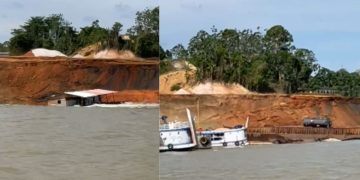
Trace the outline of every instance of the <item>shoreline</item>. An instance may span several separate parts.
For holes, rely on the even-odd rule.
[[[49,101],[61,99],[65,96],[63,92],[88,90],[95,89],[101,89],[120,92],[103,98],[112,103],[129,101],[140,102],[149,102],[158,101],[158,87],[159,81],[158,77],[159,71],[158,62],[154,61],[138,59],[81,59],[61,57],[29,57],[11,56],[9,57],[0,57],[0,82],[1,86],[0,93],[0,103],[13,104],[36,105],[47,105]]]
[[[98,107],[103,108],[148,108],[150,109],[155,108],[159,108],[161,104],[157,103],[133,103],[115,104],[95,104],[87,106],[59,106],[55,105],[39,104],[26,104],[4,103],[0,103],[0,106],[26,106],[51,107],[77,107],[90,108],[94,108]]]
[[[249,145],[271,145],[288,144],[303,144],[316,143],[329,142],[333,142],[350,141],[348,140],[344,140],[333,138],[326,138],[328,139],[318,140],[320,141],[312,140],[307,140],[292,142],[278,143],[274,143],[270,141],[249,141]],[[356,140],[358,139],[354,139],[352,140]]]

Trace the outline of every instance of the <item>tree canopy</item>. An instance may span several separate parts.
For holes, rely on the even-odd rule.
[[[315,55],[311,50],[303,48],[296,48],[293,43],[293,38],[289,31],[280,25],[275,25],[263,33],[259,31],[259,27],[256,32],[249,29],[242,30],[232,29],[217,30],[214,26],[210,32],[201,30],[193,37],[190,40],[187,48],[180,44],[175,45],[170,51],[172,55],[163,58],[184,58],[188,60],[197,67],[196,81],[201,81],[210,80],[219,81],[227,83],[238,83],[253,91],[262,92],[270,92],[293,93],[305,91],[315,91],[322,88],[334,89],[338,94],[352,96],[360,96],[360,75],[357,73],[350,73],[344,70],[334,72],[320,66],[317,62]],[[164,55],[167,52],[163,50]]]
[[[9,50],[9,41],[4,41],[6,42],[0,43],[0,52],[8,52]]]
[[[68,54],[74,51],[77,47],[77,36],[75,28],[73,28],[69,22],[64,19],[62,14],[54,14],[47,17],[35,16],[37,17],[32,17],[22,25],[21,25],[19,29],[14,29],[12,32],[13,37],[9,40],[9,49],[11,54],[23,54],[31,49],[40,47],[44,48],[55,49]]]
[[[132,39],[134,40],[131,46],[134,52],[142,57],[159,57],[159,49],[160,51],[159,42],[159,7],[152,9],[145,9],[144,11],[140,11],[136,13],[135,23],[136,24],[126,31],[130,34]]]
[[[136,13],[135,25],[125,31],[123,35],[127,32],[130,37],[130,40],[125,40],[121,37],[123,25],[119,22],[115,22],[111,28],[104,28],[99,25],[99,20],[95,20],[89,26],[81,27],[79,32],[73,27],[72,27],[70,22],[64,19],[63,14],[55,14],[47,16],[48,17],[38,16],[32,17],[17,29],[12,30],[12,36],[6,46],[12,55],[20,55],[25,53],[34,48],[44,48],[57,50],[69,55],[73,53],[80,48],[96,43],[101,43],[102,47],[105,48],[124,49],[131,50],[140,57],[159,57],[159,7],[156,8],[143,10]],[[0,48],[4,49],[5,45],[1,44]]]

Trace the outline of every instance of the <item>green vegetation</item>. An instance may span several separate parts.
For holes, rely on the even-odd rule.
[[[9,42],[7,41],[3,42],[5,43],[0,43],[0,52],[8,52],[9,50],[8,45],[9,47]]]
[[[360,74],[356,72],[350,73],[344,69],[341,69],[335,72],[330,70],[326,68],[321,68],[315,76],[311,78],[308,84],[308,88],[307,90],[315,91],[322,90],[330,90],[335,91],[335,93],[340,95],[347,96],[356,97],[360,97]]]
[[[4,43],[0,45],[0,50],[4,49],[9,50],[11,55],[20,55],[25,53],[34,48],[44,48],[57,50],[69,55],[73,53],[80,48],[96,43],[101,43],[102,48],[113,48],[117,49],[130,50],[139,56],[144,57],[159,57],[159,16],[159,8],[157,7],[153,9],[146,9],[136,13],[135,25],[126,31],[128,36],[129,34],[131,40],[129,41],[123,40],[120,36],[123,25],[119,22],[114,23],[111,29],[100,27],[98,20],[95,20],[90,26],[82,27],[79,32],[71,25],[71,23],[65,20],[62,14],[54,14],[47,17],[38,16],[32,17],[17,29],[12,30],[12,36],[4,47]]]
[[[100,21],[97,20],[93,21],[91,26],[82,27],[80,31],[77,35],[77,39],[79,40],[77,45],[78,47],[76,48],[84,47],[98,42],[102,42],[106,40],[108,36],[108,30],[99,26],[99,22]],[[112,33],[111,31],[109,34]]]
[[[174,69],[170,61],[170,60],[172,56],[171,52],[169,50],[165,51],[164,50],[160,45],[159,56],[160,54],[160,74],[164,74],[173,70]]]
[[[135,41],[131,44],[131,50],[137,54],[142,57],[159,57],[159,7],[157,7],[153,9],[147,9],[141,12],[137,12],[136,14],[137,16],[135,21],[135,25],[132,27],[127,31]]]
[[[180,44],[177,45],[169,51],[160,50],[163,59],[175,59],[179,58],[188,60],[197,67],[196,81],[200,81],[211,80],[229,83],[238,83],[253,91],[262,92],[269,92],[292,93],[316,91],[322,89],[333,90],[338,94],[349,96],[360,96],[360,78],[358,73],[349,73],[344,70],[333,72],[325,68],[320,67],[316,62],[315,54],[311,50],[302,48],[296,48],[293,44],[293,40],[292,36],[285,28],[280,25],[276,25],[267,30],[263,33],[259,31],[259,27],[256,31],[248,30],[226,29],[219,31],[214,27],[210,33],[203,30],[199,31],[195,36],[191,38],[187,48]],[[170,55],[166,53],[170,51]]]
[[[178,84],[174,84],[176,85],[171,86],[171,91],[177,91],[181,89],[181,86]]]
[[[174,69],[170,61],[168,60],[163,59],[163,60],[160,61],[160,74],[164,74],[173,70]]]

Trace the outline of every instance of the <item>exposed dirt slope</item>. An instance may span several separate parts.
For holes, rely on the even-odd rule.
[[[238,84],[228,84],[216,82],[206,82],[204,83],[196,84],[192,86],[188,85],[178,91],[177,91],[173,94],[249,94],[250,92],[249,90]]]
[[[87,46],[82,48],[79,50],[78,50],[76,55],[84,57],[87,57],[92,58],[95,54],[101,50],[101,43],[95,43],[91,45],[89,45]]]
[[[159,94],[157,90],[128,90],[126,91],[122,91],[112,94],[102,95],[101,98],[101,102],[106,103],[119,103],[128,102],[147,103],[159,103]]]
[[[139,57],[136,57],[134,53],[128,50],[121,50],[119,51],[115,49],[102,49],[101,47],[101,43],[97,43],[90,45],[83,48],[78,51],[77,52],[73,57],[76,58],[92,58],[99,59],[97,58],[108,59],[118,58],[123,59],[123,58],[130,59],[134,59],[138,58],[139,60]]]
[[[157,90],[159,83],[159,75],[158,62],[154,61],[127,59],[85,59],[63,58],[49,58],[27,57],[5,57],[0,59],[0,103],[43,104],[45,100],[53,95],[61,94],[65,91],[80,90],[98,88],[112,90]]]
[[[192,111],[194,115],[198,117],[197,105],[199,104],[199,118],[197,118],[198,127],[205,128],[217,128],[225,126],[233,126],[239,124],[244,124],[248,115],[250,119],[249,127],[256,127],[279,126],[302,126],[302,121],[305,116],[327,116],[332,119],[334,127],[349,127],[360,126],[360,99],[355,99],[340,97],[303,96],[272,95],[248,94],[250,95],[160,95],[160,111],[161,115],[167,115],[170,120],[186,120],[185,108],[189,107]]]
[[[160,94],[247,94],[251,93],[249,90],[239,84],[227,84],[216,82],[211,82],[195,83],[196,67],[190,68],[187,72],[184,68],[185,65],[189,67],[193,65],[187,64],[185,63],[187,62],[177,61],[172,64],[174,68],[178,68],[178,70],[167,73],[160,76],[160,86],[159,90]],[[172,87],[176,85],[181,89],[172,91]]]
[[[106,59],[121,58],[132,59],[136,58],[135,54],[128,50],[119,51],[111,49],[105,49],[107,50],[103,50],[95,54],[93,58],[97,58],[95,59],[102,58]]]
[[[187,74],[185,70],[180,70],[178,71],[171,72],[161,75],[160,78],[160,85],[159,90],[160,94],[172,94],[175,92],[171,91],[171,87],[177,84],[178,85],[181,87],[182,87],[186,86],[187,82],[186,77],[186,73],[192,80],[195,76],[195,72],[188,72]]]

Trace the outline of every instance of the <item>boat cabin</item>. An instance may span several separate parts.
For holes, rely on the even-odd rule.
[[[160,152],[165,151],[182,150],[186,150],[195,148],[198,144],[195,130],[194,122],[189,109],[186,109],[187,114],[188,118],[188,122],[177,122],[179,121],[168,122],[166,116],[161,116],[161,122],[163,122],[159,124],[160,142],[160,146],[159,148]]]
[[[246,128],[242,127],[242,128],[229,129],[221,130],[209,131],[205,131],[199,132],[199,136],[204,137],[206,137],[211,140],[212,147],[213,146],[229,146],[227,145],[234,146],[246,145],[248,144],[246,132]]]
[[[75,91],[70,92],[66,92],[64,93],[68,96],[65,97],[67,106],[72,106],[76,105],[83,106],[87,106],[92,105],[97,103],[101,103],[101,99],[100,96],[103,95],[108,94],[115,93],[115,91],[112,91],[100,89],[92,89],[94,90]]]

